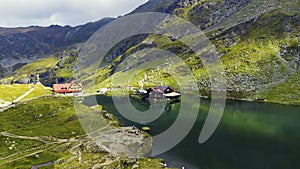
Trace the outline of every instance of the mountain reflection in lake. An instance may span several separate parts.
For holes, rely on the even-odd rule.
[[[300,106],[290,106],[274,104],[257,103],[227,100],[225,111],[221,122],[213,136],[205,144],[199,144],[198,139],[210,106],[210,101],[206,99],[201,99],[201,104],[196,123],[186,138],[173,149],[163,154],[158,156],[165,159],[170,167],[200,168],[203,169],[285,169],[300,168],[300,160],[297,159],[300,155],[300,125],[299,121],[300,117]],[[176,119],[180,110],[181,102],[171,103],[166,104],[164,113],[156,120],[147,124],[151,129],[149,133],[154,136],[163,132],[171,126]],[[96,102],[104,106],[106,110],[114,114],[120,121],[124,125],[133,125],[140,127],[143,125],[132,122],[126,119],[119,114],[115,107],[111,97],[101,96],[97,96]],[[144,111],[148,109],[150,103],[144,102],[138,99],[132,99],[131,102],[134,107],[140,111]],[[93,97],[86,97],[84,103],[88,104],[92,104]],[[154,104],[165,104],[158,102]]]

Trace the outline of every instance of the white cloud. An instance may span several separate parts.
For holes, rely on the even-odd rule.
[[[116,17],[120,15],[123,15],[133,10],[140,5],[146,2],[148,0],[56,0],[8,0],[0,0],[0,27],[13,27],[34,25],[47,26],[52,24],[67,25],[72,25],[72,26],[86,23],[91,21],[95,21],[100,19],[104,17]]]

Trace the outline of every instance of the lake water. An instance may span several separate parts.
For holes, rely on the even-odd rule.
[[[201,99],[201,105],[196,123],[186,138],[170,151],[158,156],[166,160],[167,164],[171,167],[203,169],[295,169],[300,168],[300,106],[290,106],[275,104],[258,103],[227,100],[225,111],[220,124],[214,134],[208,141],[203,144],[198,144],[198,138],[206,118],[210,105],[210,101],[206,99]],[[156,120],[146,125],[152,129],[148,132],[153,136],[163,132],[170,127],[177,117],[181,105],[180,101],[179,103],[168,104],[164,113]],[[139,127],[143,126],[136,123],[131,122],[120,115],[116,109],[111,98],[104,96],[97,96],[97,103],[103,105],[106,110],[114,114],[120,121],[123,125],[134,125]],[[148,110],[149,104],[137,99],[132,99],[131,102],[138,110]],[[92,97],[89,97],[84,99],[86,104],[92,103]]]

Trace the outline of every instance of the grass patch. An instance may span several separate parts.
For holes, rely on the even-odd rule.
[[[61,97],[45,97],[43,98],[35,99],[19,104],[16,108],[12,108],[5,111],[0,114],[0,131],[6,131],[15,134],[19,135],[32,136],[50,136],[58,138],[69,138],[79,136],[85,134],[85,131],[82,129],[81,124],[78,119],[78,117],[82,118],[83,122],[89,123],[90,118],[91,114],[95,116],[94,119],[97,120],[97,127],[106,125],[108,123],[104,121],[97,114],[98,111],[82,106],[84,108],[80,108],[80,113],[76,114],[74,107],[74,103],[71,98]]]
[[[39,141],[31,140],[18,139],[1,136],[0,137],[0,158],[2,158],[12,154],[17,153],[21,151],[23,151],[34,148],[38,147],[45,144]]]
[[[9,168],[24,169],[28,168],[29,169],[33,166],[46,163],[53,161],[55,161],[58,157],[58,155],[53,152],[43,152],[35,155],[20,159],[16,161],[14,161],[10,163],[8,163],[1,167]],[[52,166],[48,168],[53,168],[53,166]]]
[[[31,85],[21,85],[16,84],[12,85],[0,85],[0,99],[6,101],[11,102],[19,97],[29,90],[33,86]]]
[[[47,95],[51,95],[52,93],[50,89],[40,85],[36,85],[18,84],[14,84],[12,85],[0,85],[0,100],[11,102],[13,101],[24,94],[32,88],[36,88],[34,90],[22,99],[22,101],[30,99]]]
[[[14,73],[21,75],[22,74],[30,75],[29,74],[37,73],[41,73],[46,71],[47,69],[54,68],[58,61],[58,59],[53,56],[49,56],[51,57],[39,59],[36,61],[28,64],[22,67]]]
[[[291,104],[300,105],[300,71],[298,70],[295,74],[291,75],[285,82],[279,85],[278,85],[267,91],[265,91],[259,94],[257,97],[264,98],[266,98],[268,102],[280,103]]]
[[[52,91],[50,90],[51,89],[40,85],[35,85],[34,88],[35,86],[35,90],[33,91],[28,95],[22,99],[22,101],[35,98],[38,97],[49,95],[53,94],[52,93]]]
[[[56,76],[59,77],[65,78],[69,78],[73,77],[73,69],[69,68],[61,68],[63,69],[58,69],[56,72]]]

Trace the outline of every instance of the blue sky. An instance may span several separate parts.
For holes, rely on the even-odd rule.
[[[0,0],[0,27],[15,27],[35,25],[44,26],[48,26],[52,24],[65,25],[69,25],[73,26],[89,22],[98,20],[104,17],[116,17],[120,15],[123,15],[133,10],[140,5],[148,1],[146,0]]]

